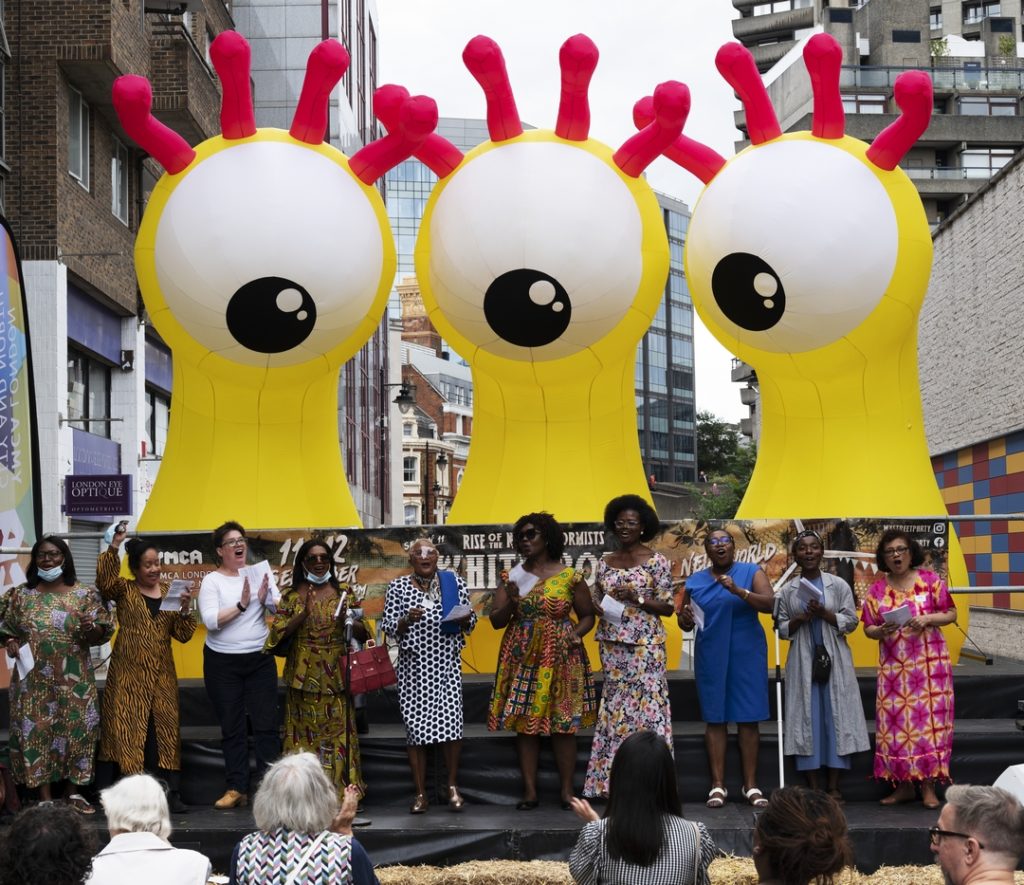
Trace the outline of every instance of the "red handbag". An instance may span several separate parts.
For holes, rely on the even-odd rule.
[[[370,638],[362,650],[350,653],[350,679],[349,686],[351,694],[356,695],[378,690],[396,683],[397,677],[386,646],[378,645]]]

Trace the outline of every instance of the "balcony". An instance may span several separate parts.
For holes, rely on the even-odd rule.
[[[791,39],[779,43],[749,47],[759,71],[763,74],[776,63],[784,57],[786,53],[796,45],[795,39]]]
[[[749,40],[776,34],[792,34],[795,30],[814,27],[814,10],[812,6],[800,9],[796,9],[738,19],[732,23],[733,33],[736,39],[745,43]]]
[[[1024,92],[1024,68],[984,68],[979,71],[965,71],[962,67],[954,68],[942,67],[927,71],[931,77],[935,92]],[[891,90],[898,76],[911,68],[892,67],[843,66],[840,76],[840,87],[846,89],[878,89]]]
[[[735,383],[756,383],[756,374],[753,368],[745,362],[733,357],[731,367],[731,380]]]
[[[153,95],[153,115],[194,145],[217,133],[219,129],[220,92],[214,74],[182,22],[175,20],[159,20],[154,23],[152,40],[150,45]]]

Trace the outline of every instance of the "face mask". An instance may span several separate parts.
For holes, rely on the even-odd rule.
[[[330,569],[321,576],[318,576],[308,571],[306,573],[306,578],[311,584],[318,585],[323,585],[327,583],[331,576]]]
[[[59,565],[49,568],[37,568],[37,574],[41,581],[52,582],[57,580],[63,573],[63,567]]]

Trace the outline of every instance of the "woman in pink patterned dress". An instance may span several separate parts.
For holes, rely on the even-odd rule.
[[[616,538],[619,548],[597,562],[595,593],[596,608],[602,616],[596,633],[604,675],[603,692],[583,791],[586,797],[606,796],[612,761],[622,740],[639,730],[648,730],[660,736],[672,752],[672,730],[666,668],[665,628],[660,618],[674,614],[671,570],[666,558],[643,544],[656,536],[660,524],[656,513],[648,502],[636,495],[623,495],[610,501],[604,512],[605,530]],[[606,594],[625,605],[620,624],[605,618],[599,604]]]
[[[954,719],[952,669],[947,647],[940,627],[956,620],[956,608],[944,582],[934,573],[920,568],[925,558],[917,542],[897,529],[885,531],[876,550],[877,565],[887,576],[872,586],[865,597],[861,615],[867,636],[880,642],[876,719],[875,778],[888,780],[896,785],[894,791],[880,802],[887,806],[914,800],[916,784],[920,786],[922,801],[926,808],[938,808],[935,782],[948,782]],[[885,622],[884,614],[905,606],[909,609],[910,619],[901,626]]]

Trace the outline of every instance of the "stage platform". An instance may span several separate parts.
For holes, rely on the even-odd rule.
[[[543,747],[539,781],[541,805],[534,811],[515,810],[521,788],[513,734],[487,732],[485,724],[491,676],[467,676],[464,681],[466,730],[459,783],[468,805],[461,814],[450,813],[445,805],[433,805],[425,815],[408,815],[412,790],[395,690],[391,689],[368,698],[369,731],[359,739],[367,791],[363,815],[373,823],[356,834],[376,864],[417,864],[448,865],[473,859],[566,860],[581,825],[576,816],[559,808],[557,780],[549,748]],[[991,667],[967,660],[955,669],[956,718],[952,770],[956,782],[991,784],[1007,766],[1024,762],[1024,733],[1017,728],[1018,700],[1024,698],[1024,664],[998,663]],[[181,688],[183,755],[182,795],[193,808],[190,814],[175,817],[173,843],[207,853],[216,869],[225,870],[235,842],[254,827],[250,808],[219,812],[209,806],[224,790],[219,730],[200,681],[183,681]],[[752,809],[741,799],[738,750],[731,739],[727,765],[729,800],[723,809],[709,810],[702,804],[708,788],[702,729],[692,673],[670,673],[676,767],[686,816],[705,822],[722,851],[750,856]],[[931,864],[926,832],[938,815],[917,803],[886,809],[876,803],[889,789],[871,779],[872,754],[861,753],[842,783],[858,868],[869,873],[884,864]],[[779,783],[776,723],[763,723],[759,766],[761,786],[767,793]],[[857,671],[869,729],[873,733],[875,672],[867,669]],[[446,778],[439,751],[430,756],[431,800],[441,799]],[[581,789],[590,747],[590,731],[583,731],[578,740],[577,789]],[[6,740],[7,693],[0,693],[0,740]],[[786,783],[802,783],[788,759],[784,772]],[[97,787],[113,776],[101,767]],[[771,690],[773,717],[775,701],[774,684]],[[99,814],[95,826],[104,828]]]

